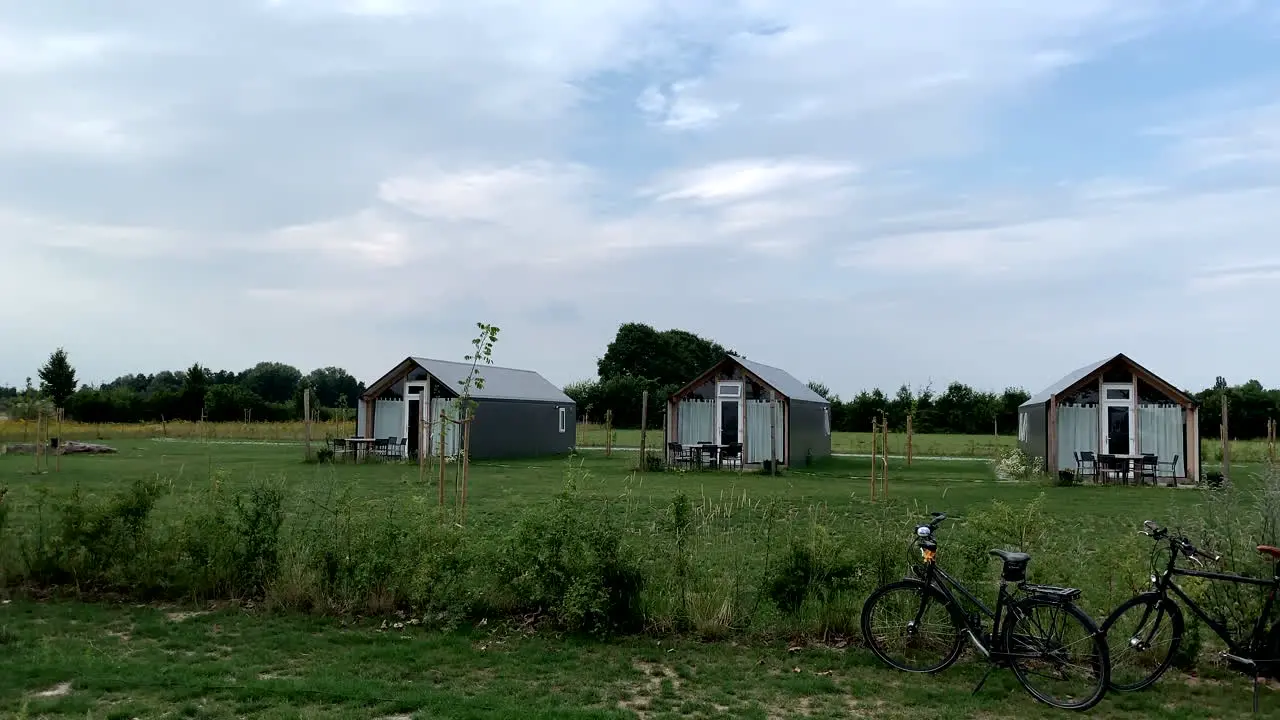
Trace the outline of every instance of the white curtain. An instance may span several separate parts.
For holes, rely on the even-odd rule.
[[[429,420],[431,424],[431,434],[429,454],[434,456],[439,453],[440,431],[441,425],[440,416],[444,411],[449,419],[456,420],[458,416],[457,410],[453,405],[453,401],[446,398],[432,398],[430,404],[431,412]],[[460,434],[461,426],[454,422],[445,422],[444,426],[445,432],[445,449],[444,456],[449,457],[457,455],[461,452],[460,441]]]
[[[1083,406],[1059,405],[1057,413],[1058,469],[1076,469],[1075,453],[1085,451],[1098,452],[1100,441],[1099,410],[1098,406]]]
[[[401,400],[377,400],[375,405],[374,428],[373,438],[401,437],[404,429],[404,421],[405,403]]]
[[[785,455],[783,444],[784,434],[783,417],[780,403],[774,404],[764,400],[747,400],[746,405],[746,463],[758,463],[770,459],[775,451],[777,458],[781,461]],[[772,405],[774,424],[775,442],[771,445],[771,434],[770,411]]]
[[[1178,460],[1173,472],[1179,477],[1185,476],[1185,459],[1183,455],[1184,412],[1182,408],[1177,406],[1163,406],[1143,404],[1138,407],[1139,453],[1155,453],[1160,463],[1168,464],[1177,454]]]
[[[715,402],[704,400],[683,400],[678,405],[678,442],[686,445],[706,441],[712,442],[716,441],[715,432]]]

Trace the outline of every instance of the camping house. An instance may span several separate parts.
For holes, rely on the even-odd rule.
[[[1105,462],[1108,457],[1127,459],[1150,453],[1157,455],[1159,476],[1198,481],[1201,461],[1197,401],[1121,353],[1074,371],[1019,406],[1018,445],[1027,456],[1041,458],[1047,470],[1078,470],[1078,458],[1089,452],[1096,460]]]
[[[666,436],[669,441],[691,446],[703,441],[721,444],[742,443],[744,464],[758,464],[775,457],[781,465],[796,466],[831,454],[831,428],[830,403],[805,384],[783,370],[727,354],[722,360],[670,396],[668,401]]]
[[[573,400],[537,372],[483,365],[476,370],[483,379],[483,387],[472,387],[469,394],[476,405],[470,440],[470,456],[476,459],[535,456],[570,452],[576,444],[576,406]],[[392,438],[392,445],[401,447],[402,456],[417,457],[422,433],[415,430],[423,417],[433,420],[427,455],[438,454],[442,411],[455,416],[454,402],[473,365],[410,356],[368,387],[358,405],[357,432],[361,438]],[[445,457],[459,454],[461,447],[460,425],[445,423]]]

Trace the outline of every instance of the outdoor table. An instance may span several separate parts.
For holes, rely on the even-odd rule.
[[[702,457],[704,452],[708,451],[712,451],[712,462],[717,468],[719,465],[719,456],[720,450],[728,446],[725,445],[713,443],[692,443],[683,445],[684,450],[693,450],[696,452],[698,467],[702,469]]]
[[[1124,467],[1122,476],[1126,485],[1130,477],[1134,475],[1134,465],[1144,457],[1140,454],[1099,453],[1097,457],[1099,461],[1099,470],[1101,471],[1108,460],[1116,460],[1123,461]]]
[[[356,462],[358,462],[362,445],[367,460],[369,449],[376,440],[375,438],[350,437],[346,438],[346,442],[350,444],[353,448],[354,457]]]

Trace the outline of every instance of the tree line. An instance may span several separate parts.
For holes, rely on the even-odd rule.
[[[25,388],[0,386],[0,411],[13,418],[33,417],[42,409],[63,408],[68,418],[93,423],[201,419],[213,421],[281,421],[302,419],[302,390],[310,386],[322,420],[351,411],[366,386],[340,367],[320,367],[304,375],[298,368],[279,362],[261,362],[243,371],[212,370],[196,363],[186,370],[130,374],[98,386],[80,385],[66,352],[59,347],[38,371],[38,386],[28,379]],[[597,362],[597,377],[568,385],[563,390],[576,401],[581,421],[603,423],[610,410],[615,428],[639,428],[643,392],[649,392],[648,426],[661,428],[668,396],[728,354],[741,355],[710,339],[679,329],[658,330],[644,323],[624,323]],[[831,402],[832,430],[865,433],[882,413],[894,431],[904,431],[909,414],[917,433],[990,434],[1013,435],[1017,430],[1017,408],[1031,396],[1023,388],[1011,387],[999,392],[983,391],[955,381],[940,392],[903,385],[890,395],[879,389],[865,390],[845,400],[818,381],[809,381],[810,387]],[[1233,386],[1222,382],[1191,395],[1200,403],[1200,426],[1202,437],[1218,437],[1223,394],[1227,397],[1230,435],[1236,440],[1265,438],[1269,419],[1280,419],[1280,389],[1266,389],[1257,379]]]
[[[349,373],[338,367],[320,367],[304,375],[299,369],[281,362],[261,362],[243,371],[213,370],[196,363],[185,370],[127,374],[100,385],[79,384],[67,352],[59,347],[38,371],[38,385],[28,378],[24,389],[0,386],[0,409],[14,419],[33,418],[41,412],[61,408],[69,419],[91,423],[122,423],[172,420],[245,421],[289,421],[303,418],[303,390],[310,387],[320,420],[345,412],[347,417],[366,387]]]
[[[746,357],[714,341],[680,329],[658,330],[643,323],[624,323],[597,362],[597,377],[569,384],[564,390],[577,404],[580,421],[603,423],[610,410],[614,428],[639,428],[641,423],[641,400],[644,390],[649,392],[648,427],[661,428],[667,397],[729,354]],[[984,391],[956,381],[937,392],[928,386],[918,389],[903,385],[890,395],[880,389],[864,390],[845,400],[818,381],[809,381],[810,388],[831,402],[832,430],[847,432],[870,432],[872,421],[884,415],[893,431],[904,431],[910,414],[914,432],[929,433],[1015,435],[1018,429],[1018,407],[1032,396],[1024,388],[1010,387],[998,392]],[[1201,403],[1200,426],[1202,437],[1217,437],[1220,422],[1222,394],[1227,395],[1229,431],[1234,440],[1265,438],[1268,418],[1280,419],[1280,389],[1265,389],[1257,379],[1238,385],[1217,386],[1189,394]]]

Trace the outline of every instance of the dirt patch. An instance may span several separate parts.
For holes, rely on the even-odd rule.
[[[166,613],[166,619],[176,623],[185,621],[193,618],[211,614],[207,611],[179,611]]]
[[[618,708],[633,712],[642,720],[648,719],[652,699],[661,694],[663,681],[669,681],[675,690],[679,689],[682,681],[674,670],[663,665],[643,661],[633,664],[634,669],[644,676],[644,682],[625,688],[632,697],[618,701]]]
[[[47,698],[61,697],[69,695],[72,689],[72,682],[64,682],[50,689],[35,693],[34,697]]]

